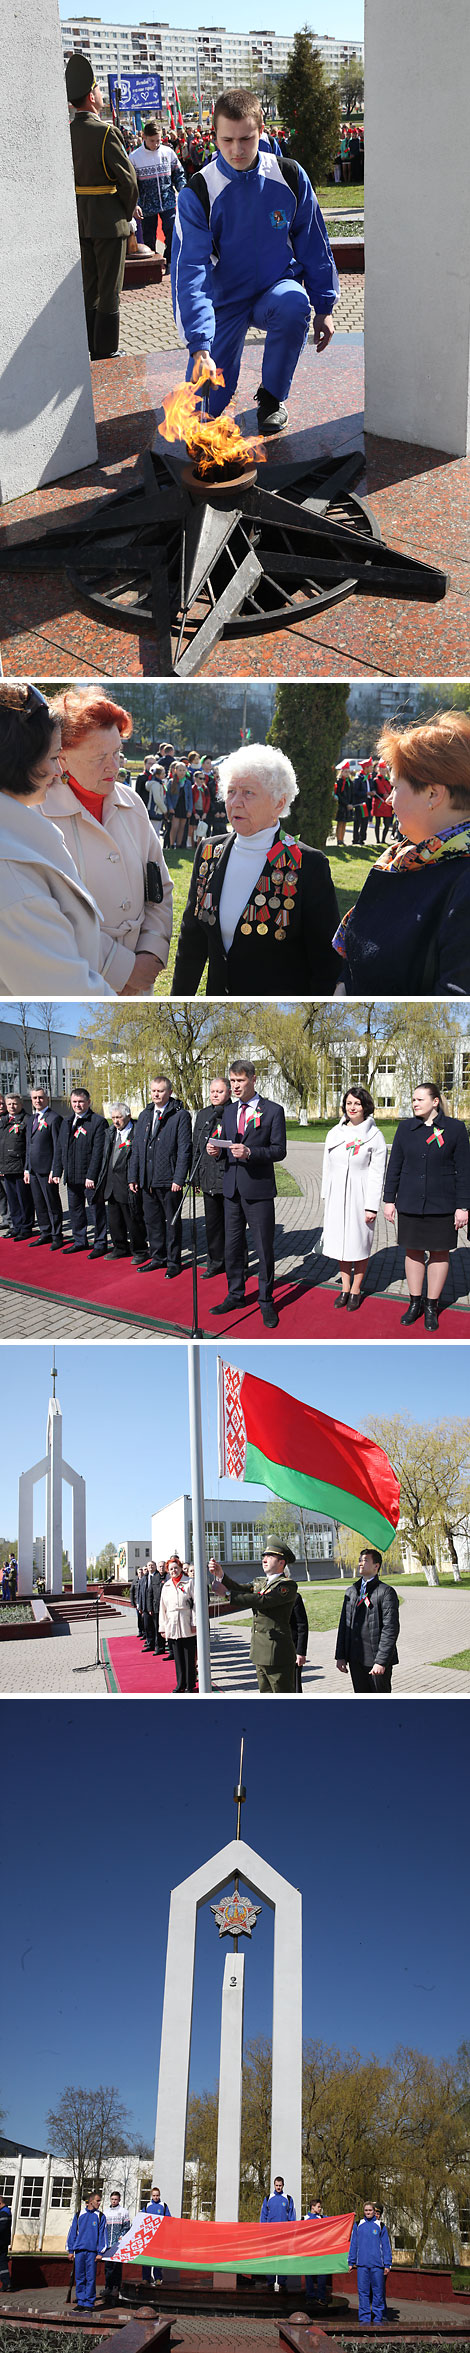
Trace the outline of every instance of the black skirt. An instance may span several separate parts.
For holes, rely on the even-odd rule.
[[[398,1242],[408,1250],[437,1250],[445,1252],[458,1246],[458,1231],[455,1227],[453,1212],[415,1215],[398,1210]]]
[[[187,816],[188,812],[187,813],[185,794],[183,789],[181,789],[178,795],[174,812],[174,814],[178,820]]]

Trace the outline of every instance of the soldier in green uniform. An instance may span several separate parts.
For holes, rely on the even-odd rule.
[[[113,356],[119,348],[119,300],[123,282],[129,222],[138,203],[138,183],[132,163],[126,152],[120,132],[111,122],[104,130],[101,120],[103,96],[94,79],[90,59],[78,51],[68,58],[65,77],[68,101],[75,109],[71,130],[84,294],[90,355],[95,360]]]
[[[299,1587],[286,1573],[296,1558],[287,1545],[271,1541],[262,1559],[263,1583],[240,1584],[214,1558],[209,1561],[209,1574],[214,1592],[226,1589],[237,1609],[248,1602],[254,1615],[250,1651],[256,1670],[259,1693],[264,1694],[295,1693],[296,1642],[291,1625],[291,1617]]]

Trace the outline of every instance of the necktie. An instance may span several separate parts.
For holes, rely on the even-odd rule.
[[[242,1102],[238,1108],[237,1131],[239,1139],[243,1139],[245,1133],[246,1121],[246,1107]]]

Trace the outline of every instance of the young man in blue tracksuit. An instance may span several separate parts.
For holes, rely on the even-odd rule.
[[[154,2216],[170,2217],[170,2210],[168,2206],[161,2198],[159,2185],[154,2185],[152,2189],[151,2198],[147,2203],[146,2212]],[[149,2277],[151,2285],[159,2285],[162,2281],[162,2274],[155,2265],[151,2265]]]
[[[261,106],[251,92],[243,89],[223,91],[213,110],[217,152],[178,195],[171,265],[173,305],[177,328],[188,349],[187,379],[191,378],[197,362],[197,375],[208,380],[209,413],[218,416],[235,392],[248,324],[267,330],[260,387],[256,396],[259,429],[263,434],[284,431],[289,420],[285,402],[299,357],[308,335],[312,305],[315,313],[314,336],[317,353],[327,348],[333,332],[333,310],[339,294],[339,282],[322,215],[312,186],[301,165],[260,147]],[[223,386],[216,383],[216,370],[222,370]]]
[[[296,2212],[292,2197],[288,2194],[284,2194],[284,2178],[278,2175],[274,2180],[274,2187],[273,2192],[269,2197],[265,2196],[261,2210],[260,2219],[261,2224],[269,2223],[274,2224],[281,2222],[296,2222]]]
[[[96,2291],[96,2265],[98,2256],[105,2255],[107,2247],[107,2228],[104,2216],[100,2211],[100,2193],[94,2193],[87,2199],[84,2212],[75,2215],[67,2237],[67,2249],[75,2258],[75,2285],[77,2306],[84,2310],[92,2309],[95,2303]]]
[[[392,2251],[388,2232],[385,2225],[378,2219],[374,2202],[365,2201],[363,2218],[353,2226],[348,2257],[348,2267],[357,2267],[357,2277],[360,2325],[370,2325],[372,2300],[372,2321],[376,2324],[383,2323],[386,2313],[385,2290],[385,2277],[392,2264]]]

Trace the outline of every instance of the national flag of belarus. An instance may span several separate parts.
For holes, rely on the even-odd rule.
[[[360,1533],[373,1546],[386,1551],[393,1539],[399,1520],[400,1483],[385,1453],[373,1440],[248,1373],[242,1373],[218,1359],[219,1475],[266,1486],[275,1494],[291,1502],[328,1515]]]
[[[127,2263],[155,2263],[160,2268],[258,2273],[270,2275],[317,2271],[324,2273],[346,2270],[354,2214],[309,2221],[266,2225],[211,2223],[153,2216],[146,2212],[137,2216],[130,2230],[119,2242],[112,2260]]]

